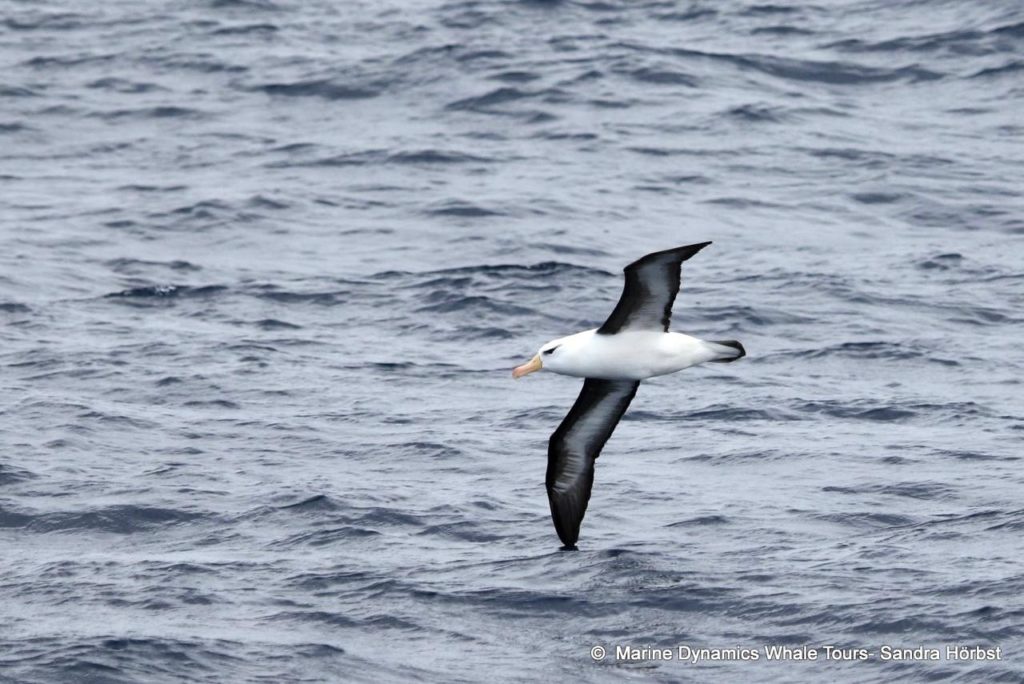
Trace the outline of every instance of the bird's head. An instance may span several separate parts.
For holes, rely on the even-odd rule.
[[[573,365],[573,360],[585,340],[584,339],[591,331],[556,339],[545,343],[531,360],[524,364],[512,370],[513,377],[517,379],[534,372],[544,369],[553,371],[557,373],[574,374],[569,372]]]

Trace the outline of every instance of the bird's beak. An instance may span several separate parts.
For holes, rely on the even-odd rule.
[[[518,379],[531,373],[541,370],[543,366],[541,359],[539,355],[535,355],[529,362],[515,368],[512,372],[513,378]]]

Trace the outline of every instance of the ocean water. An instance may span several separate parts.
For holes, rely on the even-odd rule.
[[[837,0],[833,2],[408,0],[358,1],[208,0],[100,3],[0,0],[0,682],[754,681],[758,682],[1021,681],[1024,676],[1024,350],[1024,7],[1018,2]],[[549,339],[601,324],[619,296],[622,266],[650,251],[707,240],[715,243],[686,264],[673,328],[709,339],[741,339],[749,357],[646,382],[602,454],[578,553],[560,552],[543,490],[547,439],[576,397],[579,381],[543,372],[513,383],[509,372]],[[882,658],[882,646],[943,649],[939,660]],[[999,648],[999,659],[947,659],[946,646]],[[768,645],[816,652],[818,660],[767,659]],[[759,658],[714,660],[714,649],[753,649]],[[828,659],[824,646],[844,648],[847,659]],[[697,663],[679,649],[709,649]]]

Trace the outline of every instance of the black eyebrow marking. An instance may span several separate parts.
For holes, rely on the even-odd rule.
[[[556,345],[553,347],[542,351],[543,354],[549,354],[553,353],[556,349],[560,347],[562,345]]]

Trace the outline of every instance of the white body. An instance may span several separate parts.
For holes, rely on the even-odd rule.
[[[545,370],[569,376],[615,380],[639,380],[675,372],[716,359],[731,358],[737,355],[736,351],[728,347],[680,333],[653,331],[624,331],[611,335],[599,334],[593,329],[555,340],[545,345],[538,355]]]

